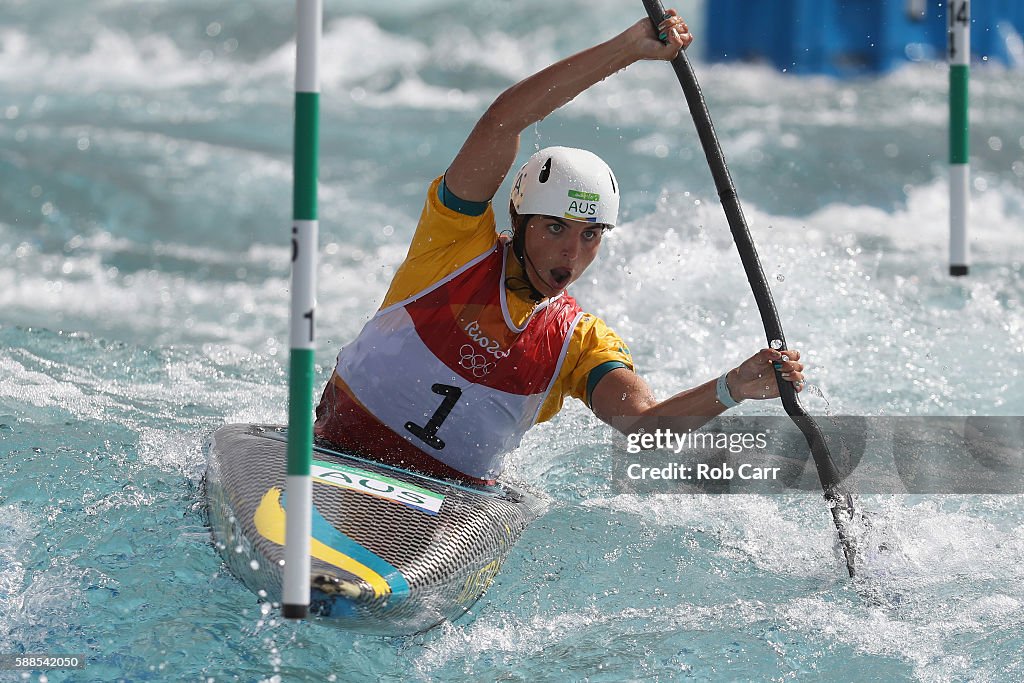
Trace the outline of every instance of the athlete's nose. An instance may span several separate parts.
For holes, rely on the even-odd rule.
[[[562,254],[567,258],[572,261],[576,260],[580,252],[581,248],[582,234],[573,236],[569,239],[565,240],[562,246]]]

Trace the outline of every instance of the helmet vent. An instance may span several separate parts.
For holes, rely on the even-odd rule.
[[[614,176],[610,173],[609,174],[609,179],[610,177],[613,193],[617,194],[618,192],[616,185]]]
[[[547,182],[550,174],[552,159],[553,158],[549,157],[543,166],[540,171],[539,178],[539,182],[543,183]]]

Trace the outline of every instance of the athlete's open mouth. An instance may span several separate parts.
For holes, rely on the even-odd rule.
[[[555,268],[550,271],[553,282],[560,287],[565,285],[571,277],[572,273],[571,269],[559,267],[560,268]]]

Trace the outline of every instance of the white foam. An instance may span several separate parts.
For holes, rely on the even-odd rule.
[[[416,71],[428,54],[426,47],[416,39],[385,32],[370,17],[350,16],[330,22],[325,26],[321,44],[321,54],[320,75],[324,92],[340,88],[349,84],[360,82],[373,75],[390,73],[399,70]],[[249,79],[261,79],[273,76],[294,78],[295,42],[289,41],[255,64],[248,73]]]
[[[480,617],[466,627],[444,627],[440,636],[426,643],[417,661],[418,671],[429,676],[437,670],[457,662],[464,666],[475,666],[480,659],[488,662],[497,655],[528,664],[536,659],[547,673],[558,667],[586,666],[590,671],[600,673],[603,669],[612,676],[622,676],[621,666],[628,666],[631,673],[644,672],[643,659],[637,655],[637,640],[645,643],[685,631],[704,632],[713,629],[736,631],[771,617],[771,607],[757,600],[735,599],[720,604],[702,605],[660,599],[656,607],[632,607],[617,609],[591,604],[563,612],[539,612],[521,604],[514,613],[504,612]],[[691,670],[685,663],[679,661],[677,671],[681,673]],[[551,652],[565,653],[552,660]]]
[[[834,575],[839,567],[839,559],[834,552],[836,535],[826,506],[819,493],[809,492],[801,496],[765,496],[738,494],[722,495],[695,494],[691,495],[661,494],[639,496],[619,495],[608,498],[596,496],[584,501],[584,506],[634,514],[660,527],[694,527],[717,539],[721,546],[717,553],[731,561],[748,562],[767,572],[796,576],[813,576],[826,578]]]
[[[53,52],[45,50],[28,34],[12,29],[0,31],[0,79],[10,84],[30,84],[38,88],[58,90],[73,84],[77,93],[95,92],[103,89],[129,87],[150,90],[189,86],[227,78],[231,72],[228,66],[203,65],[198,59],[187,58],[169,37],[157,34],[134,37],[120,31],[98,25],[90,37],[90,49],[83,54]]]
[[[48,652],[53,624],[68,619],[77,599],[71,586],[77,586],[82,571],[74,571],[66,557],[56,556],[40,565],[34,541],[47,524],[43,517],[26,511],[21,504],[9,504],[0,507],[0,600],[0,613],[5,615],[0,621],[0,647],[7,653],[30,651]],[[37,558],[33,563],[25,562],[30,557]]]
[[[5,379],[0,385],[0,397],[14,402],[25,403],[41,408],[59,406],[67,406],[85,403],[83,390],[74,383],[60,380],[52,376],[53,367],[49,368],[51,372],[42,372],[26,368],[24,364],[10,357],[2,357],[0,361],[0,373]]]
[[[362,101],[367,107],[390,108],[403,106],[425,111],[434,110],[450,110],[477,111],[488,104],[481,97],[453,88],[431,86],[415,76],[407,76],[395,87],[386,91],[365,96]]]
[[[11,640],[18,632],[20,619],[15,617],[22,612],[24,601],[23,591],[27,581],[27,572],[22,561],[25,555],[24,548],[38,532],[41,520],[23,510],[21,506],[9,504],[0,508],[0,578],[0,612],[9,617],[0,621],[0,642],[6,652],[16,652],[16,643]]]

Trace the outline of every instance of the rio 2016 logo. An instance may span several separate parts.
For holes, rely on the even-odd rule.
[[[464,330],[470,338],[479,345],[481,349],[492,355],[495,359],[500,360],[508,357],[510,351],[501,349],[501,345],[498,340],[494,340],[483,334],[482,330],[477,320],[473,320],[465,325]]]

